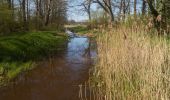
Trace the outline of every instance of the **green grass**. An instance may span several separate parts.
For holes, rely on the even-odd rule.
[[[84,26],[76,26],[74,27],[70,27],[68,28],[69,30],[81,35],[88,33],[89,31],[88,27]]]
[[[0,40],[0,60],[7,61],[12,60],[25,60],[37,58],[48,55],[48,54],[53,52],[54,51],[59,50],[62,46],[66,38],[62,36],[55,36],[55,34],[51,32],[32,32],[34,33],[30,33],[24,34],[16,35],[1,37]]]
[[[49,55],[54,53],[59,52],[65,47],[65,44],[67,40],[67,37],[63,35],[63,37],[60,33],[60,35],[56,34],[56,32],[29,32],[31,33],[15,34],[8,36],[1,36],[0,39],[0,84],[4,83],[4,80],[10,80],[17,76],[20,73],[24,71],[26,71],[33,68],[33,61],[40,60],[38,59],[43,58]]]
[[[32,61],[29,61],[25,62],[1,62],[0,65],[0,69],[1,79],[3,78],[4,81],[5,77],[7,79],[6,82],[8,79],[12,79],[16,77],[19,73],[30,70],[33,68],[33,62]],[[0,80],[0,84],[3,84],[1,82],[2,80]],[[4,73],[5,73],[5,75],[1,75]]]

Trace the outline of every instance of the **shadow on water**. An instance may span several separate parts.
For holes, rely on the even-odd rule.
[[[93,40],[92,42],[89,38],[81,37],[73,37],[75,38],[71,38],[67,45],[67,49],[63,53],[55,55],[54,55],[48,59],[44,59],[44,60],[38,63],[37,67],[33,70],[25,74],[20,76],[9,86],[2,89],[0,89],[0,100],[79,100],[79,84],[83,84],[84,82],[88,80],[89,70],[93,65],[93,59],[96,55],[96,51],[95,50],[91,48],[91,42],[93,45]]]

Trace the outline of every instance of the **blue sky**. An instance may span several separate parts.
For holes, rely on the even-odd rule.
[[[73,6],[68,8],[68,14],[67,12],[68,16],[69,21],[70,20],[74,20],[78,22],[79,21],[88,20],[88,15],[83,11],[82,10],[83,7],[82,6],[78,6],[76,5],[80,5],[83,0],[68,0],[69,4],[68,2],[69,6]],[[137,11],[140,12],[141,10],[141,2],[142,1],[138,0],[139,5],[138,3],[137,7]],[[92,4],[92,8],[91,6],[92,10],[93,11],[97,9],[97,5],[96,4]],[[131,10],[132,12],[130,13],[133,13],[133,4],[131,4]]]
[[[67,15],[68,13],[68,18],[69,20],[74,19],[72,20],[79,21],[88,20],[88,15],[86,14],[87,13],[82,10],[84,8],[82,6],[78,6],[76,5],[80,5],[83,0],[67,0],[69,1],[68,5],[69,3],[69,6],[72,6],[68,8],[68,10]],[[92,8],[91,6],[92,10],[94,10],[96,9],[96,5],[94,4],[92,4]]]

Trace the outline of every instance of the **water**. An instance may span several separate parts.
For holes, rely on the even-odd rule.
[[[84,82],[88,80],[89,74],[89,70],[93,65],[93,59],[96,55],[96,51],[92,49],[90,45],[91,43],[90,39],[82,37],[83,38],[79,37],[80,38],[71,38],[69,43],[67,44],[67,48],[63,53],[56,55],[53,56],[48,59],[44,59],[44,60],[38,63],[37,67],[33,70],[28,72],[28,73],[21,75],[12,83],[7,87],[1,88],[0,91],[0,100],[81,100],[78,96],[79,90],[79,84],[83,84]]]

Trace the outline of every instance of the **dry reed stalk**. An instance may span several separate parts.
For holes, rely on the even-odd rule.
[[[161,38],[156,36],[151,38],[148,34],[147,36],[143,30],[138,30],[136,34],[136,28],[135,30],[120,26],[122,27],[108,31],[102,31],[103,35],[100,35],[97,40],[98,48],[98,61],[96,66],[95,66],[93,75],[90,82],[93,90],[95,94],[95,100],[166,100],[170,99],[170,50],[168,42],[167,44],[167,39]]]

